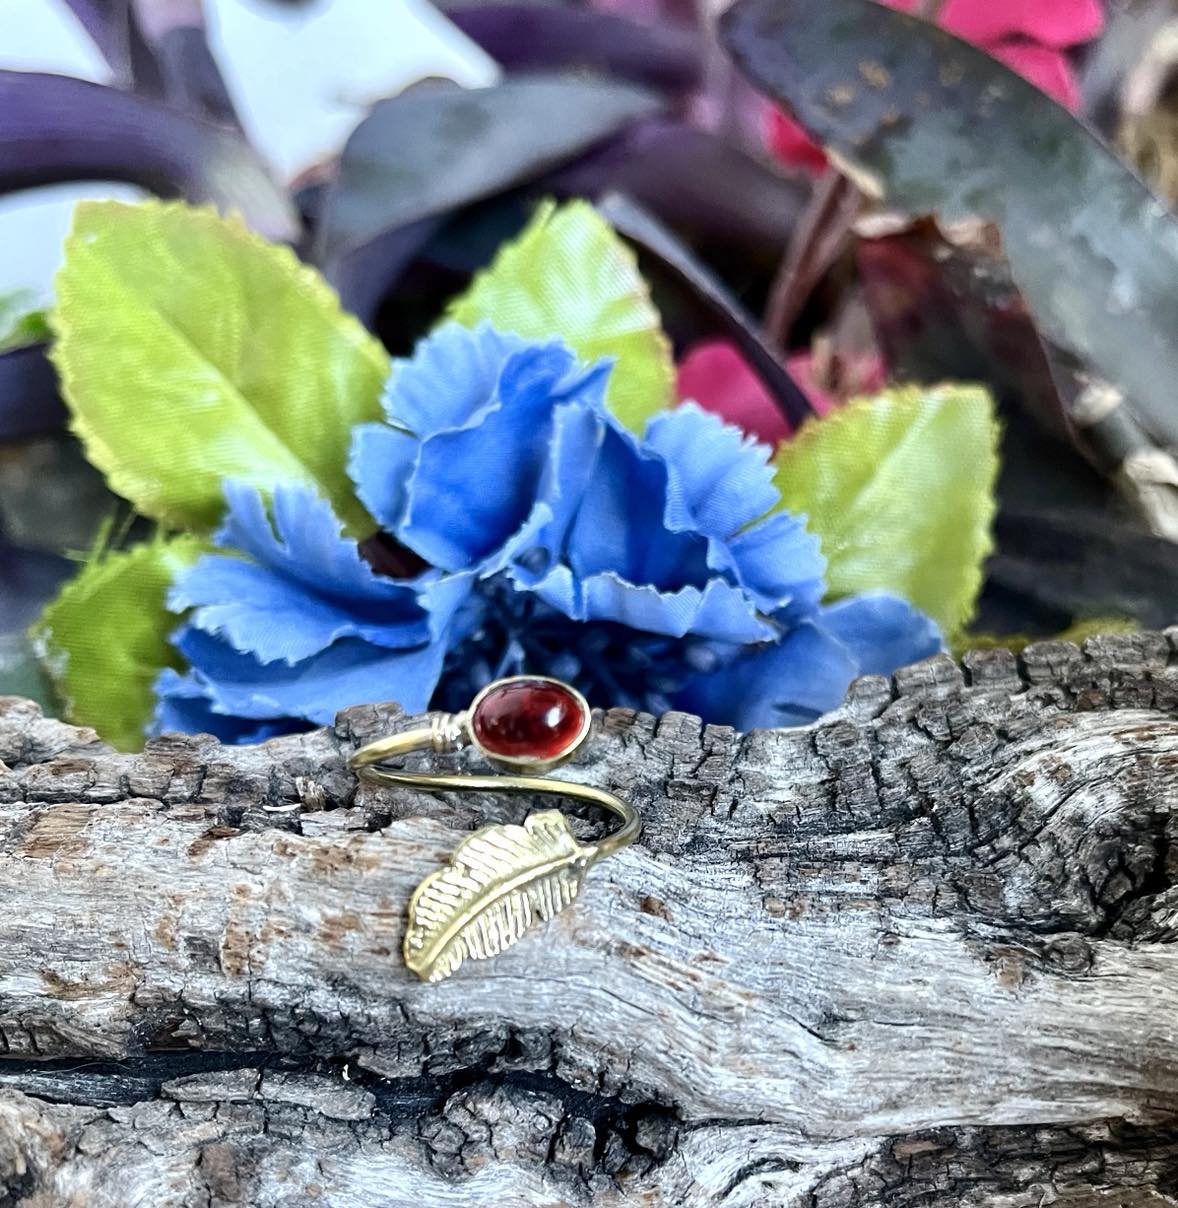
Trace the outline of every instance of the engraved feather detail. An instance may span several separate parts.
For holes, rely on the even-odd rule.
[[[512,946],[538,921],[547,922],[574,901],[594,852],[578,844],[561,812],[552,810],[530,814],[521,825],[490,825],[465,838],[452,854],[448,865],[424,878],[409,903],[409,924],[404,943],[405,964],[422,978],[435,983],[453,974],[465,959],[486,959]]]

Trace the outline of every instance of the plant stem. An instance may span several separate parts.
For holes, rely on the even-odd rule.
[[[792,234],[771,288],[765,316],[764,327],[770,339],[782,347],[787,347],[790,329],[816,286],[842,253],[852,226],[862,207],[862,197],[855,185],[836,168],[831,167],[819,181]]]

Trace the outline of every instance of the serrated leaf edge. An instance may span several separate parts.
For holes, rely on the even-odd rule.
[[[997,511],[995,488],[1000,465],[1001,425],[995,417],[992,396],[983,385],[945,381],[928,386],[910,385],[891,387],[872,395],[857,396],[848,400],[846,404],[821,417],[816,416],[806,421],[794,435],[777,447],[771,463],[776,475],[780,475],[791,457],[804,455],[807,448],[829,437],[834,428],[854,422],[860,408],[874,406],[884,401],[892,405],[917,407],[920,400],[948,391],[973,394],[987,402],[990,410],[987,456],[991,469],[985,488],[985,503],[977,524],[968,530],[971,560],[964,577],[961,606],[954,609],[951,623],[945,625],[945,618],[937,618],[944,626],[946,640],[952,641],[973,616],[984,579],[984,563],[994,549],[993,524]],[[829,562],[837,552],[829,549],[823,539],[823,554]],[[822,539],[822,534],[809,522],[807,527]],[[784,499],[775,511],[787,506]],[[807,519],[803,510],[796,513]]]
[[[128,565],[162,554],[173,563],[173,572],[192,564],[208,547],[207,542],[195,535],[175,534],[169,537],[158,536],[124,550],[107,551],[97,548],[89,558],[81,564],[77,573],[62,585],[56,596],[47,604],[27,632],[34,653],[47,674],[66,720],[91,725],[91,721],[76,717],[76,702],[67,690],[71,650],[55,636],[54,619],[60,608],[70,603],[79,593],[96,591],[123,572]]]
[[[290,247],[269,242],[247,226],[239,214],[222,215],[215,206],[151,199],[134,203],[109,200],[86,200],[76,204],[64,246],[65,258],[78,242],[97,238],[85,224],[93,215],[133,210],[150,210],[157,221],[165,221],[170,212],[187,214],[196,224],[226,228],[243,244],[260,253],[272,256],[276,265],[288,271],[292,287],[325,306],[349,344],[359,354],[372,361],[372,367],[387,378],[391,364],[380,345],[355,317],[342,309],[337,291],[313,268],[299,260]],[[61,394],[69,409],[69,430],[80,440],[88,460],[100,471],[113,491],[131,502],[144,514],[170,527],[205,532],[216,526],[196,519],[190,509],[144,499],[136,473],[124,467],[114,448],[87,420],[76,405],[76,377],[61,345],[71,337],[65,311],[75,295],[63,265],[54,280],[57,300],[47,316],[53,339],[48,356],[58,376]],[[309,469],[304,480],[329,499],[333,498]],[[357,500],[350,505],[356,517],[368,515]],[[301,466],[303,460],[291,451]]]

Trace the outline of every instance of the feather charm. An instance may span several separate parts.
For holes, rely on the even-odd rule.
[[[439,981],[455,972],[464,959],[486,959],[512,946],[538,921],[547,922],[574,901],[595,852],[578,844],[561,812],[550,810],[530,814],[521,825],[488,825],[465,838],[454,851],[447,866],[428,875],[416,889],[409,903],[409,924],[403,947],[407,966],[426,981]]]

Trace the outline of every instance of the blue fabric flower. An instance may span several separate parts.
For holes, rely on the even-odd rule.
[[[444,635],[451,616],[469,590],[468,582],[431,575],[407,582],[377,576],[360,555],[356,542],[341,536],[341,525],[328,504],[303,485],[283,485],[275,489],[271,517],[256,489],[230,482],[226,486],[227,516],[214,541],[230,553],[206,555],[177,577],[169,596],[169,608],[189,615],[172,640],[190,667],[183,674],[167,669],[157,682],[158,707],[153,729],[205,730],[227,741],[245,741],[294,728],[298,722],[329,723],[340,709],[364,700],[398,699],[411,709],[427,708],[445,657]]]
[[[450,324],[420,345],[413,359],[396,365],[383,401],[388,423],[362,425],[355,430],[350,470],[359,498],[384,528],[431,565],[447,571],[476,570],[485,577],[534,544],[536,532],[551,521],[580,491],[579,477],[592,462],[609,367],[607,362],[586,369],[562,343],[535,345],[483,326],[476,334]]]
[[[944,643],[937,625],[894,594],[880,592],[861,595],[815,611],[791,626],[777,643],[733,652],[722,668],[692,679],[676,697],[675,706],[743,730],[806,724],[841,704],[850,682],[863,674],[885,674],[938,652]]]
[[[604,405],[609,363],[586,368],[560,341],[539,345],[500,335],[485,325],[474,332],[450,324],[424,343],[412,360],[395,369],[383,402],[388,422],[357,428],[350,468],[360,498],[385,529],[432,565],[487,578],[501,571],[572,621],[613,621],[644,632],[680,637],[693,633],[733,642],[772,639],[776,630],[759,614],[801,599],[814,603],[822,594],[823,558],[802,520],[784,513],[763,519],[777,501],[767,451],[692,404],[656,417],[641,441],[614,419]]]
[[[430,566],[417,578],[394,579],[375,574],[325,502],[303,487],[279,487],[270,514],[255,490],[228,483],[226,520],[216,539],[224,552],[205,557],[178,579],[169,604],[188,616],[174,639],[189,668],[160,677],[157,728],[209,729],[227,739],[253,737],[308,722],[324,723],[345,705],[392,698],[412,710],[461,707],[486,681],[504,674],[547,673],[576,683],[595,704],[663,710],[674,705],[697,709],[706,719],[742,726],[791,724],[836,706],[856,673],[890,669],[938,649],[941,638],[930,621],[893,596],[871,595],[822,607],[824,560],[802,517],[772,510],[779,502],[766,449],[691,404],[656,416],[640,438],[617,422],[604,404],[610,363],[586,366],[560,341],[536,344],[483,327],[474,331],[444,326],[394,369],[383,402],[386,421],[356,429],[349,469],[360,498],[387,534]]]

